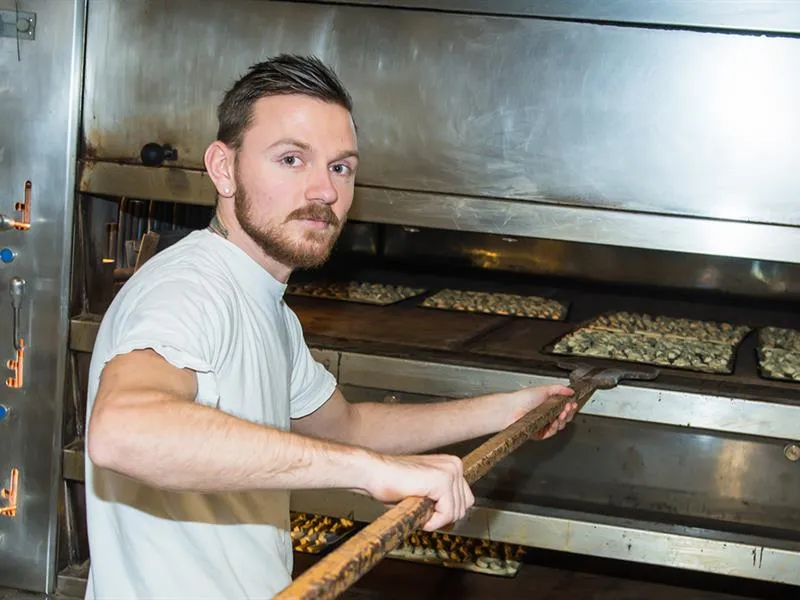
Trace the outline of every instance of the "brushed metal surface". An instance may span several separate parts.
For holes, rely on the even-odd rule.
[[[522,0],[437,0],[434,4],[428,0],[326,0],[327,3],[375,6],[387,6],[417,9],[428,9],[434,7],[438,10],[487,14],[599,21],[614,23],[623,23],[745,30],[749,31],[800,32],[800,7],[796,2],[783,0],[694,0],[690,2],[677,2],[673,0],[616,0],[612,2],[607,0]]]
[[[5,486],[11,467],[20,468],[18,513],[14,518],[0,517],[0,585],[43,593],[53,592],[56,576],[58,500],[60,490],[62,414],[68,323],[68,301],[75,178],[84,43],[85,5],[81,0],[48,1],[28,0],[19,7],[37,14],[36,40],[22,43],[18,60],[16,40],[0,38],[0,212],[14,215],[14,203],[22,200],[25,180],[31,180],[31,229],[1,232],[2,244],[17,251],[15,262],[3,265],[0,274],[0,363],[13,357],[11,306],[8,291],[9,280],[17,275],[28,282],[22,305],[22,327],[26,341],[24,387],[13,390],[0,383],[0,401],[14,410],[13,428],[4,428],[0,441],[0,486]]]
[[[727,433],[791,440],[798,436],[797,424],[800,420],[800,405],[783,404],[738,398],[668,390],[651,387],[636,387],[627,383],[622,383],[614,389],[598,391],[582,411],[583,414]],[[555,377],[410,359],[342,352],[339,361],[339,383],[348,385],[444,397],[466,397],[539,385],[564,384],[567,377]]]
[[[216,190],[205,171],[192,170],[169,167],[154,167],[82,160],[79,164],[79,174],[78,189],[82,192],[104,196],[127,197],[209,206],[215,206]]]
[[[530,513],[475,505],[453,529],[452,534],[478,537],[500,542],[530,545],[540,548],[622,560],[796,585],[800,583],[800,571],[796,568],[800,557],[800,544],[713,531],[664,526],[632,520],[529,507]],[[369,522],[384,512],[386,507],[371,499],[351,491],[293,491],[291,501],[291,510],[317,513]]]
[[[475,496],[492,502],[495,508],[506,508],[512,504],[579,510],[593,514],[667,523],[709,527],[800,540],[800,508],[795,500],[800,494],[800,469],[784,457],[782,441],[591,416],[580,413],[571,425],[550,442],[525,444],[494,468],[472,487]],[[387,390],[344,385],[342,391],[349,402],[386,402],[386,396],[392,395],[393,401],[406,404],[442,400],[436,397]],[[481,440],[474,440],[434,450],[462,457],[472,451]]]
[[[524,202],[477,197],[394,190],[358,185],[349,218],[355,221],[434,228],[458,232],[474,232],[615,246],[800,264],[800,229],[788,226],[705,219],[672,215],[661,215],[595,208],[563,206],[536,202]],[[205,172],[173,168],[157,168],[82,160],[79,188],[82,192],[99,195],[122,196],[213,206],[214,190]],[[754,276],[762,279],[770,276],[755,264]]]
[[[76,481],[81,482],[85,481],[85,466],[84,445],[83,440],[76,440],[65,447],[62,454],[62,475],[64,479],[71,481]]]
[[[67,600],[71,598],[84,598],[86,590],[88,575],[89,564],[87,560],[85,564],[67,567],[58,574],[57,583],[57,590],[58,596]]]
[[[695,218],[673,215],[662,215],[584,207],[570,207],[545,203],[500,201],[485,198],[387,190],[374,187],[360,187],[352,209],[353,218],[366,221],[463,231],[480,232],[606,245],[797,263],[800,259],[800,229],[796,227]]]
[[[85,107],[86,157],[138,163],[140,147],[149,142],[169,143],[179,151],[176,166],[201,169],[203,151],[216,132],[214,108],[226,88],[253,62],[279,52],[315,53],[335,67],[355,98],[362,156],[358,182],[367,186],[665,214],[800,225],[798,151],[795,141],[800,135],[800,80],[793,76],[800,68],[800,39],[659,29],[354,6],[277,2],[150,0],[135,2],[112,0],[89,4]],[[700,229],[708,238],[715,231]]]
[[[460,231],[393,225],[383,226],[382,256],[449,272],[455,267],[477,268],[486,271],[500,271],[549,277],[563,277],[602,284],[628,284],[658,288],[706,290],[726,295],[800,300],[800,265],[752,259],[646,250],[641,248],[620,248],[606,245],[575,243],[558,240],[536,239],[499,234],[467,233]]]
[[[97,336],[102,316],[93,314],[83,314],[70,318],[69,341],[69,346],[70,350],[77,352],[91,353]]]

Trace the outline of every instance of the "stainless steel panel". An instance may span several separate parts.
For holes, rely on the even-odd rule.
[[[796,585],[800,583],[800,544],[710,531],[663,526],[623,519],[599,517],[553,510],[534,510],[523,512],[475,506],[453,530],[453,534],[479,537],[497,541],[601,557]],[[351,516],[360,521],[372,521],[386,510],[382,505],[366,497],[351,492],[327,491],[292,492],[291,510],[325,514],[333,516]]]
[[[572,425],[551,441],[523,445],[472,486],[474,494],[498,508],[507,508],[513,504],[577,510],[587,513],[666,523],[707,527],[800,540],[800,507],[796,501],[800,494],[800,469],[784,456],[784,444],[780,441],[716,433],[579,414]],[[433,401],[437,398],[384,389],[364,388],[344,385],[342,390],[349,402],[390,402],[411,403]],[[484,440],[473,440],[434,450],[464,457]]]
[[[511,202],[475,197],[431,194],[366,187],[360,187],[352,211],[353,218],[358,220],[463,231],[470,231],[617,246],[795,263],[800,262],[800,230],[796,227],[660,215],[583,207],[579,208],[530,202]]]
[[[354,96],[364,158],[358,179],[362,185],[441,193],[756,222],[800,224],[798,154],[800,87],[800,39],[625,27],[535,19],[478,16],[437,12],[280,2],[203,2],[154,0],[131,2],[117,0],[90,4],[86,91],[86,156],[139,163],[140,147],[149,142],[169,143],[178,150],[177,166],[203,169],[202,153],[216,131],[214,107],[232,80],[258,59],[283,51],[317,54],[336,68]],[[702,225],[690,235],[696,247],[718,246],[698,239],[714,237],[716,228]],[[598,236],[590,229],[591,216],[582,218],[588,240],[614,238],[616,230]],[[723,251],[736,250],[729,238]],[[635,241],[653,247],[641,234]]]
[[[326,368],[326,369],[338,379],[339,371],[340,353],[334,351],[312,348],[311,349],[312,357]]]
[[[64,448],[62,456],[62,475],[64,479],[71,481],[76,481],[81,482],[85,481],[84,445],[83,440],[78,440],[71,443]]]
[[[350,215],[351,220],[379,223],[434,228],[460,232],[473,232],[678,252],[766,261],[800,263],[800,231],[796,227],[637,213],[614,210],[568,207],[542,203],[509,201],[485,198],[400,191],[358,185]],[[204,172],[84,161],[81,168],[80,191],[92,194],[144,198],[207,205],[214,205],[214,190]],[[772,275],[755,263],[753,276],[767,280]],[[711,268],[706,272],[711,287],[715,287],[718,275]]]
[[[16,39],[0,39],[0,184],[0,213],[16,216],[15,203],[23,200],[23,185],[30,180],[30,230],[1,232],[2,245],[17,251],[11,264],[3,264],[0,276],[0,363],[13,358],[11,306],[7,289],[12,276],[25,278],[27,286],[21,309],[21,331],[25,340],[23,388],[13,390],[0,382],[0,401],[14,410],[14,422],[0,431],[0,487],[6,487],[12,466],[20,470],[18,511],[14,518],[0,517],[0,585],[46,593],[53,592],[56,575],[57,510],[60,486],[62,410],[68,323],[68,299],[75,176],[84,43],[85,5],[80,0],[52,2],[44,0],[28,0],[19,7],[37,14],[35,41],[22,42],[18,59]]]
[[[99,328],[102,316],[89,313],[70,318],[69,347],[71,351],[90,353],[93,348]]]
[[[632,248],[621,249],[613,246],[567,242],[559,240],[534,239],[499,234],[465,233],[460,231],[403,226],[384,226],[382,255],[395,260],[408,261],[449,272],[455,267],[467,267],[552,277],[562,277],[615,285],[624,283],[659,288],[713,290],[719,294],[800,300],[800,265],[723,256],[697,255]]]
[[[326,3],[402,7],[420,9],[435,8],[439,10],[501,15],[511,15],[624,23],[730,29],[753,31],[800,32],[800,6],[797,2],[782,0],[693,0],[689,2],[677,2],[673,0],[616,0],[612,2],[605,0],[496,0],[490,2],[483,0],[389,0],[326,0]]]
[[[80,175],[78,183],[79,191],[102,196],[112,196],[176,202],[181,203],[214,206],[216,201],[216,191],[206,172],[175,168],[159,168],[137,165],[122,165],[114,163],[87,161],[80,161],[79,166]]]
[[[59,597],[67,600],[71,598],[78,598],[83,599],[85,596],[88,574],[89,563],[77,566],[70,566],[58,574],[57,583],[57,592]]]
[[[35,40],[36,24],[36,14],[15,9],[13,10],[0,10],[0,37],[6,37],[21,41],[31,41]]]
[[[627,384],[622,384],[615,389],[598,391],[582,410],[582,414],[653,423],[727,433],[793,440],[799,436],[796,423],[800,423],[800,406],[729,397],[659,389],[655,387],[637,387]],[[528,386],[566,383],[566,372],[563,378],[398,358],[342,352],[340,357],[338,377],[340,384],[443,397],[465,397],[522,388]]]

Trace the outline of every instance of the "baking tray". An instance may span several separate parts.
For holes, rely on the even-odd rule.
[[[568,312],[569,304],[555,299],[536,295],[528,295],[504,293],[498,293],[450,288],[445,288],[426,298],[419,305],[424,308],[457,312],[465,312],[498,316],[506,316],[555,321],[562,321],[566,319]],[[526,301],[535,304],[549,304],[552,309],[552,316],[543,313],[533,314],[533,310],[528,310],[523,306]],[[505,301],[513,307],[509,310],[493,309],[484,305],[493,302],[492,296],[496,297],[494,301],[499,302]],[[454,299],[460,306],[437,305],[436,302],[445,302],[442,296],[448,295],[461,296]],[[484,306],[475,306],[482,302]]]
[[[784,381],[800,381],[800,331],[792,329],[775,327],[764,327],[759,330],[756,351],[758,362],[758,371],[760,376],[765,379]],[[769,366],[774,359],[779,362],[788,358],[792,359],[797,367],[792,367],[792,371],[783,370],[779,372]]]
[[[290,524],[293,550],[309,554],[319,554],[336,545],[355,530],[356,526],[353,520],[348,518],[340,518],[314,514],[291,512],[290,517]]]
[[[425,293],[427,289],[414,287],[359,281],[344,281],[338,282],[293,284],[287,287],[286,293],[290,295],[311,297],[384,306],[394,304]]]
[[[514,577],[520,569],[525,550],[522,546],[513,546],[509,544],[434,532],[414,532],[397,548],[388,553],[387,557],[411,562],[433,565],[508,578]]]
[[[738,348],[753,329],[748,326],[659,315],[654,316],[644,313],[628,313],[624,311],[614,311],[600,314],[579,324],[574,328],[558,337],[543,348],[541,353],[559,356],[572,356],[582,358],[595,358],[647,365],[686,371],[724,375],[733,374]],[[705,324],[732,327],[740,332],[737,339],[727,343],[701,339],[684,335],[664,334],[651,331],[627,332],[614,330],[607,327],[596,327],[597,324],[625,314],[648,318],[650,323],[661,319],[676,322]],[[613,341],[617,343],[612,354],[601,352],[575,352],[557,350],[560,344],[589,331],[603,332]],[[644,345],[649,356],[640,358],[630,356],[631,348]],[[720,361],[717,366],[707,364],[708,356],[716,353]],[[702,351],[688,352],[680,344],[689,342]],[[682,363],[687,360],[689,364]]]

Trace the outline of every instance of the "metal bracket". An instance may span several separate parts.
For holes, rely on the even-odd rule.
[[[15,359],[7,360],[7,368],[13,371],[14,375],[6,379],[6,384],[8,388],[18,389],[23,387],[24,361],[25,342],[21,330],[21,308],[27,285],[24,279],[17,277],[13,277],[9,283],[9,288],[13,313],[12,318],[13,341],[16,352]]]
[[[32,184],[30,180],[27,180],[24,185],[23,196],[23,201],[15,203],[14,210],[21,213],[21,218],[17,220],[4,214],[0,214],[0,231],[6,231],[11,229],[15,229],[21,231],[26,231],[30,229],[31,225],[31,196]]]
[[[17,468],[12,468],[10,478],[10,483],[8,488],[0,490],[0,498],[7,500],[7,505],[0,508],[0,516],[15,517],[17,513],[19,479],[19,472]]]
[[[14,359],[9,359],[6,365],[9,370],[13,371],[14,374],[6,379],[5,382],[6,386],[13,389],[19,389],[23,387],[24,383],[24,341],[21,337],[16,344],[20,346],[16,351]]]
[[[31,12],[18,11],[14,10],[0,10],[0,22],[2,25],[0,28],[0,37],[18,38],[22,40],[27,40],[31,41],[35,40],[36,18],[36,14]]]

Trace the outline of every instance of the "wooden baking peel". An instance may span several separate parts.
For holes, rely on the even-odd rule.
[[[304,572],[298,579],[275,597],[279,600],[326,600],[335,598],[356,582],[391,551],[401,544],[411,532],[421,529],[434,512],[434,502],[428,498],[409,497],[394,506],[336,550]],[[607,368],[559,362],[559,367],[570,369],[570,386],[574,391],[573,396],[559,396],[552,398],[485,442],[463,458],[464,477],[469,484],[473,484],[504,458],[553,422],[563,410],[568,402],[576,402],[580,411],[597,389],[613,389],[622,379],[653,380],[658,374],[658,370],[651,368]]]

